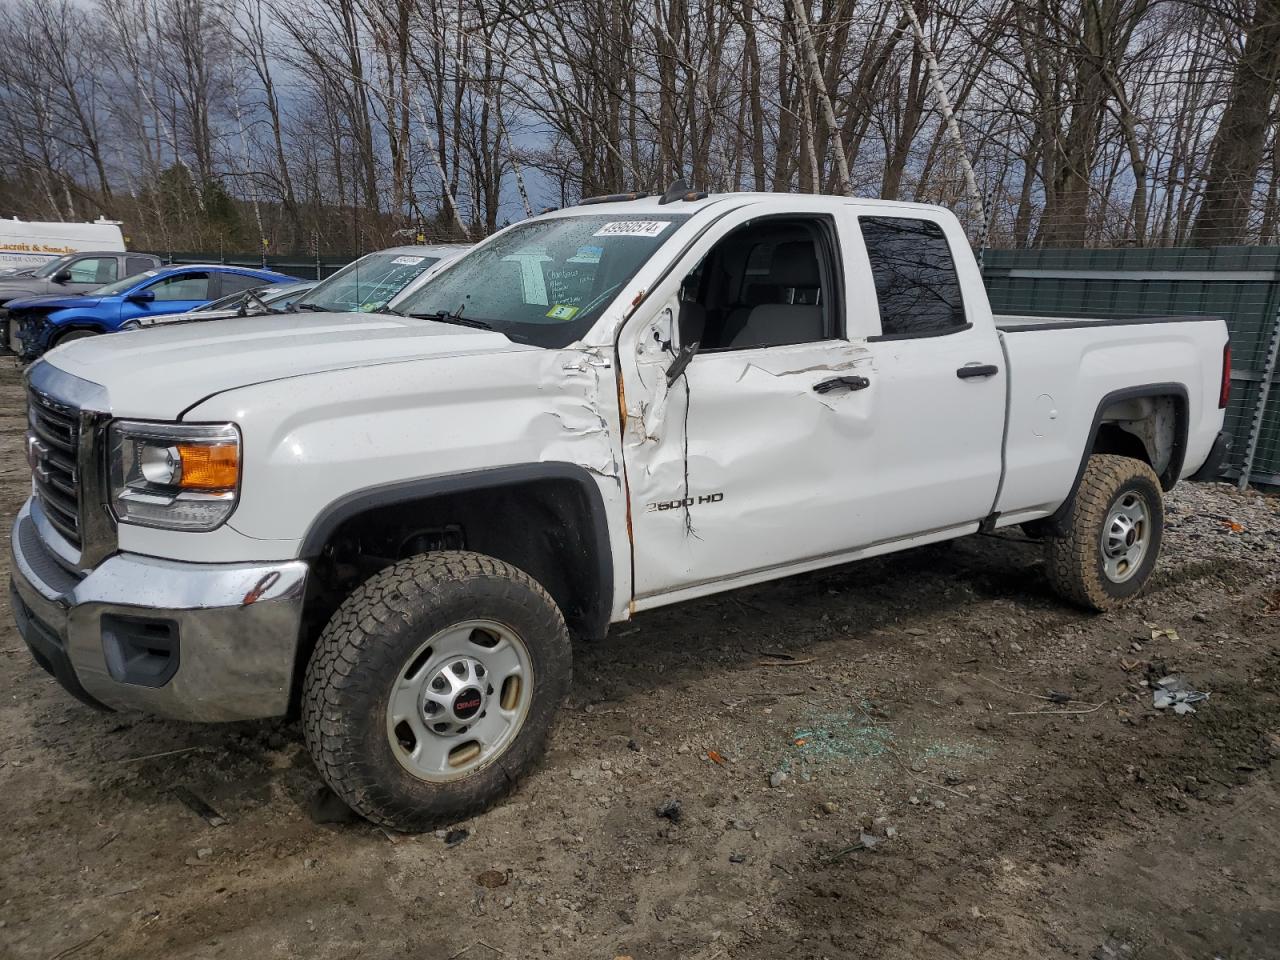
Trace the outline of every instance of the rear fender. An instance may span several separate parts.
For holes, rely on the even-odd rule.
[[[1165,491],[1171,490],[1180,476],[1185,458],[1189,425],[1189,402],[1187,389],[1183,384],[1169,382],[1130,387],[1114,391],[1104,396],[1097,406],[1074,480],[1067,498],[1047,520],[1053,532],[1060,535],[1070,525],[1075,498],[1090,456],[1094,453],[1103,424],[1112,423],[1141,441]],[[1159,404],[1160,399],[1170,400],[1169,404]]]

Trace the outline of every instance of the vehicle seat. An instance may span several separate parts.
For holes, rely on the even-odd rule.
[[[678,321],[680,333],[680,342],[682,346],[687,346],[695,342],[704,342],[706,334],[707,318],[707,311],[700,303],[690,301],[680,304]]]
[[[791,290],[793,302],[767,304],[733,311],[727,319],[723,347],[733,349],[811,342],[825,338],[823,307],[816,303],[821,285],[819,266],[813,241],[781,242],[774,250],[770,268],[770,282],[780,288]],[[811,303],[797,302],[802,300],[816,301]]]

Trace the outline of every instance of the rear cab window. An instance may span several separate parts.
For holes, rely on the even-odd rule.
[[[931,220],[910,218],[861,216],[858,221],[874,282],[881,323],[881,334],[872,340],[901,339],[945,335],[969,328],[954,260],[942,227]]]

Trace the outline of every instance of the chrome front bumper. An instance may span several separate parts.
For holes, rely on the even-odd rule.
[[[133,709],[172,718],[199,721],[224,721],[278,716],[287,713],[302,617],[307,566],[303,561],[257,564],[194,564],[122,553],[108,557],[81,579],[57,561],[36,530],[29,500],[15,521],[11,539],[12,575],[11,598],[18,627],[38,662],[75,696],[114,709]]]

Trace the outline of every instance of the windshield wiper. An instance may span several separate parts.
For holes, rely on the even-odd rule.
[[[329,312],[328,308],[316,304],[304,302],[294,302],[289,308],[291,312],[309,311],[316,312]]]
[[[407,316],[417,319],[449,323],[482,329],[493,330],[493,325],[483,320],[462,317],[464,307],[460,307],[455,311],[451,312],[442,310],[432,314],[407,314]]]
[[[242,318],[248,315],[247,311],[251,302],[255,302],[262,308],[263,312],[268,313],[274,312],[272,308],[253,290],[246,290],[240,297],[237,306],[237,316]]]

